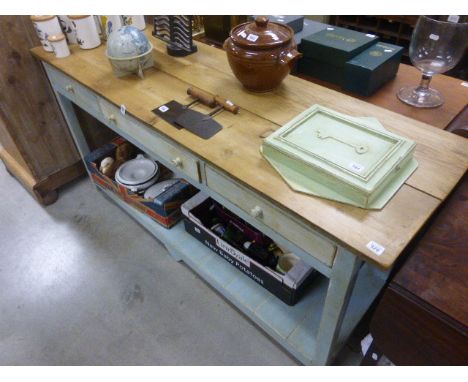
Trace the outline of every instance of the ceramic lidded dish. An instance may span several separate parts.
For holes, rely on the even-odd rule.
[[[61,33],[61,28],[58,20],[55,15],[32,15],[30,17],[34,26],[37,35],[45,51],[52,52],[53,50],[51,45],[48,40],[48,36],[52,35],[56,35]]]
[[[295,62],[302,55],[297,50],[293,31],[288,25],[272,22],[265,16],[257,16],[254,22],[242,23],[232,29],[223,46],[226,51],[230,66],[237,79],[249,90],[257,92],[266,92],[275,89],[289,73]]]
[[[144,157],[144,156],[140,154],[134,159],[126,162],[120,166],[116,172],[115,177],[116,182],[134,192],[141,192],[145,190],[155,183],[159,177],[160,170],[157,163]]]
[[[382,209],[418,166],[413,154],[416,146],[415,142],[386,130],[382,124],[374,118],[348,116],[319,105],[313,105],[267,137],[262,143],[261,152],[265,158],[278,172],[294,191],[314,195],[367,209]]]

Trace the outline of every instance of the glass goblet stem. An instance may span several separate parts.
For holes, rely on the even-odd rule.
[[[429,84],[432,78],[432,76],[423,73],[422,78],[419,85],[415,90],[418,91],[424,91],[428,89],[429,89]]]

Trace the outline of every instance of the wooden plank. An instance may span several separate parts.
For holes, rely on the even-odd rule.
[[[18,165],[22,167],[25,171],[29,172],[31,177],[33,176],[19,149],[16,145],[11,136],[0,114],[0,144],[8,153],[15,161]]]
[[[80,160],[72,165],[62,169],[50,175],[46,178],[42,180],[35,185],[35,190],[42,194],[52,191],[57,189],[63,185],[68,183],[73,180],[85,174],[85,168],[83,162]]]
[[[81,51],[72,47],[72,55],[64,59],[56,59],[39,48],[32,49],[34,54],[75,79],[118,106],[125,104],[128,113],[146,123],[152,125],[155,129],[275,204],[292,212],[314,228],[368,260],[385,268],[391,265],[465,171],[468,162],[467,143],[460,138],[421,123],[333,91],[290,76],[281,88],[274,92],[263,94],[256,94],[245,92],[232,75],[223,71],[227,64],[223,52],[206,46],[200,46],[200,53],[184,58],[172,58],[163,53],[164,46],[152,38],[155,49],[156,68],[145,71],[145,80],[132,76],[118,79],[114,77],[102,47],[89,51]],[[316,101],[345,113],[358,116],[368,115],[379,118],[389,130],[416,140],[418,144],[416,157],[421,166],[382,211],[369,211],[293,192],[259,154],[261,140],[260,135],[267,130],[273,130]],[[216,117],[225,128],[207,142],[184,130],[177,130],[154,115],[151,109],[172,99],[182,102],[189,102],[185,90],[190,83],[209,91],[230,97],[243,108],[238,116],[225,112]],[[367,249],[366,245],[372,239],[387,248],[382,256],[377,256]],[[208,111],[203,106],[198,109]]]
[[[27,167],[23,167],[20,162],[16,161],[16,160],[5,148],[0,148],[0,158],[4,163],[8,170],[32,193],[33,189],[37,182]]]
[[[30,47],[39,44],[34,29],[28,16],[2,16],[0,20],[0,34],[4,37],[0,49],[0,54],[5,61],[0,67],[0,88],[2,89],[0,97],[0,112],[11,137],[37,181],[44,179],[50,174],[75,163],[79,158],[71,137],[64,120],[56,103],[46,76],[40,64],[29,53]]]
[[[37,181],[30,172],[27,167],[23,167],[21,163],[16,161],[14,157],[9,154],[9,152],[0,146],[0,158],[3,162],[8,171],[24,186],[27,191],[31,193],[34,198],[40,203],[44,205],[48,205],[53,203],[58,199],[58,194],[56,190],[39,190],[37,187]]]

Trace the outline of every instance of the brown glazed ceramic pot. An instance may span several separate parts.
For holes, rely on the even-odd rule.
[[[293,30],[287,25],[271,22],[267,17],[259,16],[252,22],[243,23],[233,28],[223,46],[226,51],[230,66],[237,79],[249,90],[257,92],[266,92],[275,89],[289,73],[295,62],[302,55],[296,49]]]

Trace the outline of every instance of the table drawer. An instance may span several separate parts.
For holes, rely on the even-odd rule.
[[[53,87],[62,94],[80,107],[88,112],[97,118],[101,117],[101,111],[97,103],[97,96],[91,91],[83,85],[56,69],[46,64],[45,65],[49,79]]]
[[[161,162],[172,170],[182,173],[197,182],[200,182],[199,167],[199,163],[196,158],[183,149],[178,147],[162,137],[157,131],[132,117],[127,114],[122,114],[117,106],[97,96],[99,106],[107,125],[113,130]]]
[[[289,214],[263,199],[253,192],[240,185],[206,165],[206,181],[209,188],[218,193],[235,205],[266,225],[326,265],[332,266],[337,247],[329,241],[322,237],[311,228],[307,227]]]

